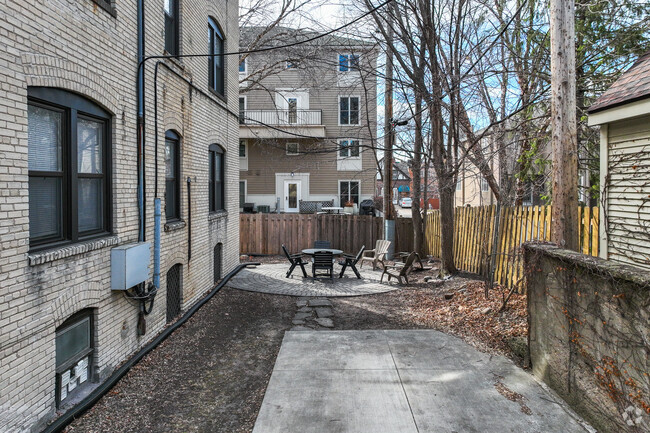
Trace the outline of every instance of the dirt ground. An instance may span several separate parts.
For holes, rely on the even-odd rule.
[[[251,432],[285,331],[291,328],[298,298],[247,292],[224,288],[185,324],[137,365],[105,396],[87,413],[68,427],[67,432]],[[512,340],[523,340],[526,334],[525,296],[514,295],[503,312],[498,312],[505,290],[497,288],[486,301],[483,295],[483,283],[466,277],[455,277],[443,283],[424,282],[424,277],[433,275],[435,269],[411,273],[411,284],[395,291],[376,295],[345,298],[332,298],[334,329],[437,329],[459,336],[482,350],[507,355],[520,362],[524,360],[517,355],[517,346]],[[255,262],[276,262],[283,259],[276,257],[255,258]]]

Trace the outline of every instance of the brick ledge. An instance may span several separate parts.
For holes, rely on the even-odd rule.
[[[35,253],[28,254],[29,264],[30,266],[34,266],[77,255],[103,248],[116,245],[119,243],[119,237],[116,235],[112,235],[107,237],[60,247]]]

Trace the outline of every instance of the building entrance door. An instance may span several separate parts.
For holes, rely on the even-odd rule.
[[[299,202],[301,198],[301,181],[284,181],[284,212],[299,212]]]

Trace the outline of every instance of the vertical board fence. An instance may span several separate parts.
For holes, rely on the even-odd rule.
[[[458,269],[488,277],[491,254],[495,252],[494,269],[494,282],[510,288],[515,287],[520,288],[523,275],[522,257],[519,247],[526,241],[550,241],[551,210],[550,206],[503,207],[500,212],[498,224],[495,224],[497,216],[496,206],[468,207],[459,207],[455,209],[454,222],[454,259]],[[583,254],[598,256],[598,233],[599,215],[598,208],[578,207],[580,250]],[[428,254],[438,258],[441,254],[440,233],[440,216],[438,210],[427,213],[426,245]],[[410,228],[401,228],[404,232]],[[404,226],[411,221],[407,219]],[[496,239],[496,251],[494,243]]]
[[[376,240],[383,238],[383,230],[382,219],[371,216],[349,215],[283,214],[240,214],[240,253],[245,254],[269,254],[273,255],[282,254],[281,245],[284,244],[290,252],[297,252],[303,249],[312,248],[314,240],[326,240],[331,242],[333,248],[337,248],[349,253],[357,252],[364,244],[368,250],[374,248]]]

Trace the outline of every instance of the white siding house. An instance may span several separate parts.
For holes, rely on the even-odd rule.
[[[611,259],[650,269],[650,52],[639,58],[636,63],[617,80],[589,109],[589,125],[600,125],[600,173],[601,193],[600,256],[606,259]]]

